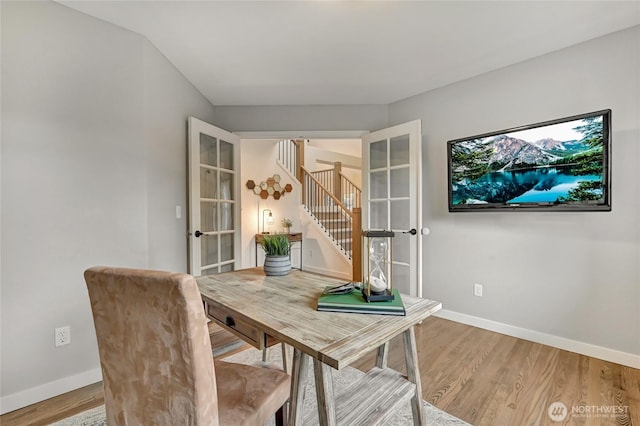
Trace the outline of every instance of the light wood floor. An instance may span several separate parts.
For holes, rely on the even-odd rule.
[[[504,426],[577,424],[582,425],[640,425],[640,370],[635,369],[437,318],[430,318],[416,328],[416,334],[424,399],[439,408],[474,425]],[[45,425],[103,403],[102,386],[98,383],[1,416],[0,422],[3,426],[20,425]],[[563,422],[553,423],[547,413],[549,405],[554,402],[561,402],[570,410],[591,411],[591,415],[582,417],[570,413]],[[389,365],[403,372],[404,360],[401,342],[393,342],[389,356]],[[211,328],[214,347],[227,344],[233,337],[223,331]],[[372,354],[353,366],[366,370],[375,364]],[[607,418],[601,412],[612,407],[625,412]]]

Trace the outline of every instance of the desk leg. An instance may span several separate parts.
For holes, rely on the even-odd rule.
[[[255,249],[256,253],[255,254],[255,265],[257,268],[258,264],[258,244],[260,244],[256,241],[255,245]]]
[[[287,346],[283,341],[281,344],[281,348],[283,364],[283,371],[284,371],[288,374],[292,374],[292,369],[290,352],[287,348]]]
[[[316,388],[319,422],[323,426],[337,426],[335,410],[335,402],[332,378],[331,367],[316,359],[313,360],[314,366],[315,380]]]
[[[426,425],[426,420],[424,416],[422,404],[422,394],[417,352],[415,338],[414,328],[413,326],[403,333],[403,337],[405,350],[405,360],[407,369],[408,379],[416,385],[416,392],[411,402],[414,426],[422,426]]]
[[[309,356],[294,348],[291,378],[291,382],[289,422],[289,426],[301,425],[303,418],[303,410],[305,382],[306,377],[305,373],[307,369],[309,361]]]
[[[386,342],[386,343],[378,347],[377,351],[376,360],[376,367],[383,369],[387,367],[388,354],[389,348],[389,342]]]

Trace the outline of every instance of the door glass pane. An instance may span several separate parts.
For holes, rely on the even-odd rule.
[[[370,173],[370,198],[373,199],[387,198],[387,170],[382,171]]]
[[[409,229],[410,225],[410,200],[392,200],[390,205],[391,215],[391,220],[390,222],[392,230],[398,230],[405,231]]]
[[[387,167],[387,143],[386,139],[381,141],[374,142],[369,145],[370,165],[370,169],[375,169]]]
[[[234,259],[234,234],[220,234],[220,258],[222,262]]]
[[[393,257],[394,261],[406,263],[410,263],[410,246],[411,242],[410,238],[417,238],[408,234],[404,234],[396,232],[393,241]]]
[[[404,168],[390,170],[390,197],[394,198],[403,197],[409,197],[410,193],[409,167]]]
[[[217,203],[209,201],[201,201],[201,208],[200,212],[201,218],[201,232],[208,232],[217,231]]]
[[[201,198],[208,198],[213,199],[217,198],[217,171],[213,170],[204,167],[200,167],[200,194]]]
[[[400,264],[394,262],[393,269],[393,275],[392,279],[393,287],[398,289],[402,293],[411,294],[410,269],[408,265],[404,265]]]
[[[217,166],[217,139],[208,135],[200,133],[200,163],[212,166]]]
[[[388,229],[387,201],[371,201],[370,204],[370,224],[369,229],[376,230],[381,230]]]
[[[234,270],[234,264],[232,263],[228,263],[230,264],[222,265],[220,268],[220,272],[229,272]]]
[[[233,157],[233,146],[231,143],[221,140],[220,141],[220,163],[219,167],[230,170],[234,170]]]
[[[218,266],[214,266],[206,269],[201,269],[201,275],[210,275],[217,274],[218,272]]]
[[[410,160],[409,151],[409,135],[407,134],[392,138],[391,137],[390,161],[390,165],[393,166],[409,164]]]
[[[233,174],[225,172],[220,172],[220,199],[225,200],[233,200]]]
[[[224,231],[227,230],[234,230],[234,225],[233,221],[234,217],[234,205],[231,203],[220,203],[220,219],[221,217],[220,226],[220,230]]]
[[[204,235],[200,237],[201,243],[201,262],[202,266],[215,264],[219,263],[218,250],[218,235]]]

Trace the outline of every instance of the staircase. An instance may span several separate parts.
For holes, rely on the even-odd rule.
[[[352,253],[352,218],[347,215],[340,209],[336,209],[332,206],[305,206],[307,211],[311,214],[330,237],[343,252],[350,258]]]
[[[316,178],[313,173],[302,167],[303,180],[302,181],[302,202],[306,210],[311,216],[321,227],[327,235],[348,258],[352,259],[354,240],[353,230],[354,226],[354,209],[348,207]],[[359,212],[359,208],[355,211]]]
[[[281,166],[286,169],[302,183],[302,204],[311,217],[324,231],[327,236],[346,257],[353,261],[354,253],[359,254],[361,222],[361,190],[355,184],[342,174],[341,163],[335,163],[332,169],[313,172],[308,171],[304,166],[304,141],[296,140],[283,140],[278,143],[278,160]],[[359,265],[359,260],[353,263]]]

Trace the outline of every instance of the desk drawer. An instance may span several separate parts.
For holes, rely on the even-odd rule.
[[[215,302],[208,301],[205,305],[206,307],[206,313],[208,317],[214,320],[228,330],[229,330],[245,341],[258,349],[262,349],[279,342],[277,340],[267,335],[262,331],[252,326],[236,316],[223,306]]]

